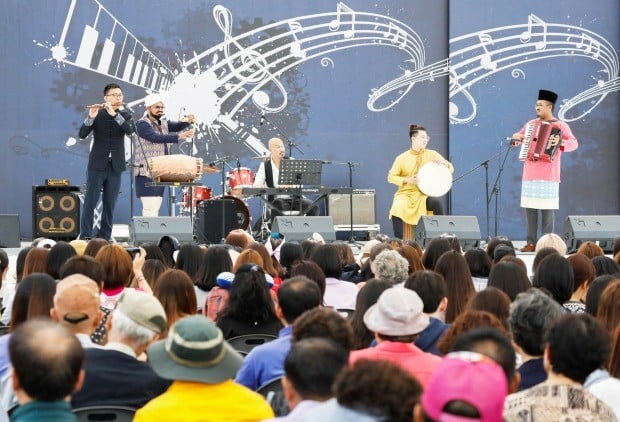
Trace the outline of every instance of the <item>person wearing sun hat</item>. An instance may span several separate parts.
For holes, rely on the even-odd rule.
[[[525,160],[522,174],[521,207],[525,209],[527,231],[526,238],[526,246],[520,250],[524,252],[534,252],[537,241],[538,220],[539,210],[541,215],[541,234],[553,233],[554,227],[554,210],[559,209],[559,192],[561,161],[562,153],[577,150],[578,142],[567,123],[556,119],[553,115],[555,104],[559,95],[549,90],[539,90],[538,99],[535,104],[536,119],[530,120],[519,131],[511,136],[517,145],[524,141],[527,133],[531,132],[537,122],[549,123],[561,130],[559,135],[552,135],[549,139],[549,145],[560,145],[551,161],[539,159],[535,161],[529,159]],[[534,148],[533,142],[530,142],[530,149]],[[536,137],[538,133],[532,133],[532,138]]]
[[[242,357],[224,339],[221,330],[209,319],[201,315],[193,315],[182,319],[172,326],[166,340],[159,341],[151,345],[148,350],[149,361],[157,374],[162,378],[172,380],[172,384],[166,392],[148,403],[135,414],[134,421],[189,421],[222,420],[261,420],[273,417],[273,411],[263,397],[243,386],[234,383],[233,379],[242,362]]]
[[[392,287],[383,292],[375,305],[371,306],[364,315],[363,320],[369,330],[374,332],[377,346],[355,351],[350,354],[350,363],[352,364],[361,359],[388,360],[402,367],[419,380],[422,385],[426,386],[431,376],[441,361],[441,358],[430,353],[426,353],[413,344],[418,335],[429,325],[429,317],[423,313],[424,305],[417,293],[409,289],[398,287]]]
[[[195,120],[195,116],[191,114],[187,116],[187,121],[176,122],[163,119],[164,113],[164,98],[159,94],[150,94],[145,97],[144,101],[146,110],[141,119],[137,121],[136,127],[139,138],[139,143],[133,145],[133,155],[136,196],[140,198],[143,206],[142,216],[158,216],[162,201],[164,186],[150,187],[145,184],[153,181],[149,176],[148,159],[168,154],[169,150],[168,144],[178,143],[180,139],[192,138],[195,132],[190,126]]]

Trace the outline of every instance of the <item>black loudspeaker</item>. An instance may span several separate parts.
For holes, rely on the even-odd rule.
[[[20,248],[20,231],[19,216],[16,214],[9,214],[5,215],[0,215],[0,248]]]
[[[419,223],[415,226],[414,240],[425,249],[427,245],[434,237],[454,235],[459,239],[462,249],[466,250],[480,245],[481,235],[477,217],[473,216],[429,216],[425,215],[420,217]]]
[[[76,186],[33,186],[32,206],[33,214],[33,238],[42,237],[58,240],[72,240],[78,237],[80,226],[80,201],[78,196],[79,188]]]
[[[272,226],[272,232],[277,232],[283,234],[286,241],[302,241],[311,237],[314,232],[318,233],[323,237],[325,241],[335,241],[336,239],[332,216],[277,216]]]
[[[130,243],[134,245],[138,245],[149,242],[157,243],[162,236],[173,236],[181,243],[188,243],[193,241],[191,222],[189,217],[171,217],[167,216],[161,217],[133,217],[130,221],[129,229]]]
[[[613,247],[615,236],[620,236],[620,215],[584,215],[580,216],[568,216],[563,226],[562,237],[567,246],[567,251],[571,253],[577,250],[584,241],[591,241],[595,242],[607,253],[613,253]]]
[[[234,199],[213,199],[211,200],[201,201],[197,204],[194,225],[194,235],[198,243],[217,244],[232,230],[239,228]],[[222,211],[225,217],[224,232],[222,232]]]

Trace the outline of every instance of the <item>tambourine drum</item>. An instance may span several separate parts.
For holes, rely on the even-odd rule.
[[[227,180],[229,190],[241,188],[251,188],[255,179],[255,175],[253,171],[249,168],[245,167],[236,168],[229,172],[228,171]]]
[[[203,186],[194,186],[190,187],[183,187],[183,207],[189,210],[190,204],[190,191],[193,201],[193,206],[195,207],[198,201],[208,200],[211,199],[212,193],[212,188]]]
[[[185,155],[177,154],[175,155],[167,155],[149,158],[148,162],[151,173],[151,177],[158,182],[192,182],[202,176],[203,170],[203,166],[202,159]]]
[[[449,169],[444,165],[430,162],[423,165],[418,172],[418,188],[425,194],[432,197],[439,197],[445,195],[450,189],[452,185],[452,174]]]
[[[245,230],[247,230],[251,223],[250,213],[249,209],[243,200],[231,195],[226,195],[222,198],[227,199],[232,199],[234,202],[235,210],[237,217],[238,224],[238,228]],[[213,199],[223,199],[219,196]]]

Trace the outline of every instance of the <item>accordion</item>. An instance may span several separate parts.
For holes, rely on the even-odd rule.
[[[561,130],[556,120],[550,121],[543,121],[537,120],[527,125],[519,156],[520,161],[540,161],[551,162],[561,145],[562,141],[561,139],[562,135]],[[557,135],[561,140],[553,146],[551,143],[550,138]]]

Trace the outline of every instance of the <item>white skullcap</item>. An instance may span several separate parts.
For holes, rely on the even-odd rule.
[[[145,107],[149,107],[159,102],[163,103],[163,99],[161,95],[159,94],[149,94],[145,99]]]

